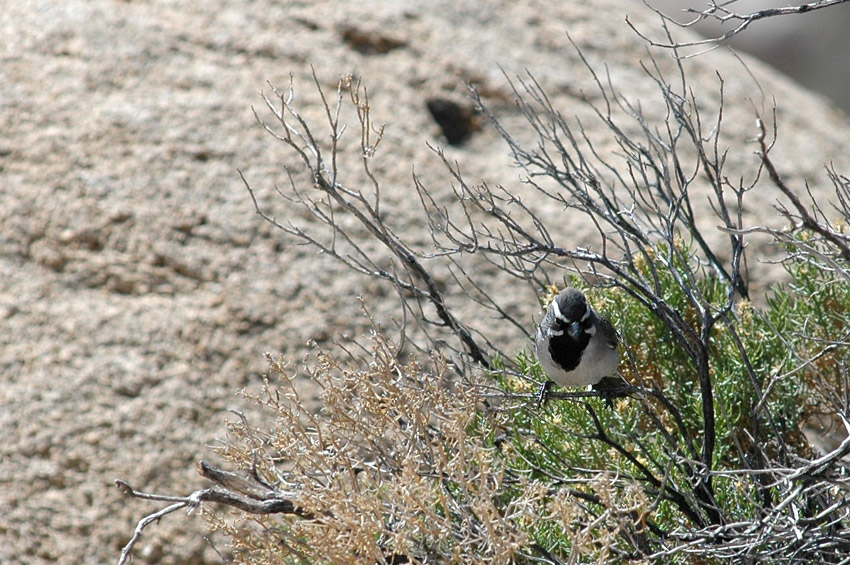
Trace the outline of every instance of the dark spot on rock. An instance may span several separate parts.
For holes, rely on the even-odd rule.
[[[379,32],[364,30],[351,26],[346,26],[341,29],[341,35],[344,41],[353,49],[365,55],[379,54],[383,54],[398,48],[406,46],[406,41],[386,35]]]
[[[440,128],[442,133],[450,145],[460,145],[469,139],[474,132],[480,130],[480,125],[476,111],[473,107],[459,104],[451,100],[443,98],[431,98],[426,101],[427,107],[433,118]]]
[[[320,28],[319,24],[312,20],[307,18],[301,17],[294,17],[293,21],[311,31],[315,31]]]

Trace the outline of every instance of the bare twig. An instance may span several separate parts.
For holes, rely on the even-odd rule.
[[[129,562],[133,548],[140,540],[145,528],[169,514],[185,508],[191,514],[203,502],[220,503],[253,514],[289,514],[312,520],[312,515],[299,508],[293,501],[293,494],[269,488],[265,485],[252,479],[219,469],[201,461],[199,465],[202,476],[212,480],[222,486],[198,490],[184,497],[167,496],[137,491],[126,482],[121,480],[115,480],[116,486],[126,495],[139,499],[174,503],[141,519],[136,526],[133,536],[122,549],[117,565],[123,565]]]
[[[819,235],[831,246],[838,251],[837,255],[846,263],[850,263],[850,235],[843,233],[832,228],[829,223],[818,219],[810,213],[807,207],[781,177],[769,155],[770,149],[765,140],[766,134],[764,122],[759,118],[756,123],[759,130],[757,138],[760,149],[759,155],[773,183],[791,202],[796,211],[796,215],[782,207],[778,208],[781,213],[794,222],[792,227],[795,232],[806,230]],[[836,183],[836,190],[840,200],[843,195],[840,183]],[[847,220],[850,216],[845,213],[844,219]],[[811,193],[807,186],[807,190],[811,198]],[[846,185],[842,187],[846,191]],[[834,174],[833,179],[838,177]]]
[[[681,22],[651,5],[650,1],[644,0],[644,4],[657,13],[665,24],[669,23],[684,28],[692,27],[702,22],[712,20],[724,25],[730,23],[733,27],[721,35],[700,40],[679,42],[673,42],[668,36],[668,41],[659,41],[653,40],[637,29],[627,16],[626,21],[633,30],[650,45],[658,47],[676,50],[681,50],[686,48],[707,46],[702,50],[683,57],[693,57],[703,54],[725,44],[734,37],[743,32],[754,23],[761,20],[782,16],[805,14],[844,3],[849,0],[819,0],[802,4],[763,9],[751,12],[735,12],[728,7],[738,0],[727,0],[721,3],[714,0],[707,0],[708,7],[701,10],[693,8],[684,8],[682,12],[691,16],[689,20]]]
[[[391,282],[397,289],[413,293],[417,298],[427,300],[435,309],[439,322],[459,339],[472,362],[488,367],[490,362],[487,350],[480,345],[470,329],[458,319],[447,306],[444,295],[432,274],[423,265],[413,250],[390,229],[380,213],[380,183],[368,164],[379,144],[383,130],[372,125],[366,88],[347,77],[340,81],[335,103],[329,102],[314,72],[314,84],[320,96],[331,132],[330,161],[318,144],[309,125],[292,106],[292,85],[286,93],[271,87],[279,105],[264,97],[267,106],[273,113],[282,130],[278,132],[255,112],[258,122],[278,139],[294,150],[311,176],[314,189],[327,200],[321,200],[297,189],[292,179],[293,201],[303,206],[320,222],[331,227],[334,238],[330,243],[324,243],[317,237],[294,225],[280,223],[265,213],[259,204],[253,190],[244,175],[240,175],[259,215],[277,227],[317,247],[330,256],[361,273]],[[336,162],[337,144],[345,128],[340,123],[339,118],[345,89],[360,121],[362,166],[371,184],[371,195],[365,194],[361,189],[347,187],[340,182]],[[337,209],[355,219],[397,260],[403,276],[397,270],[381,267],[379,258],[349,236],[348,230],[341,228],[335,216]],[[335,237],[343,237],[348,251],[340,250]]]

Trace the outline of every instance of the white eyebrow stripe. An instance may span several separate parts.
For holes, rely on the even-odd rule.
[[[585,314],[583,316],[580,321],[583,322],[587,320],[591,314],[592,310],[589,306],[588,307],[587,305]]]
[[[557,301],[557,297],[551,304],[553,311],[554,316],[559,320],[565,323],[570,323],[571,321],[563,315],[558,306]]]

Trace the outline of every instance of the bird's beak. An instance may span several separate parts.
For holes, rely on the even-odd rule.
[[[572,322],[567,328],[567,332],[575,341],[579,341],[581,334],[582,330],[581,326],[579,322]]]

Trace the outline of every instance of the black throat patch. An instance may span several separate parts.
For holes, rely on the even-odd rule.
[[[567,331],[566,325],[557,320],[554,330],[563,330],[562,335],[555,335],[550,337],[549,346],[549,353],[555,363],[566,371],[573,371],[578,365],[584,350],[588,344],[591,336],[585,330],[584,324],[582,324],[582,330],[577,341]]]
[[[591,335],[587,330],[593,323],[589,308],[583,296],[579,293],[567,293],[556,297],[556,310],[552,325],[553,334],[561,335],[550,335],[549,353],[553,361],[566,371],[572,371],[578,366],[583,352],[589,342]],[[579,325],[579,331],[575,332],[575,325]]]

